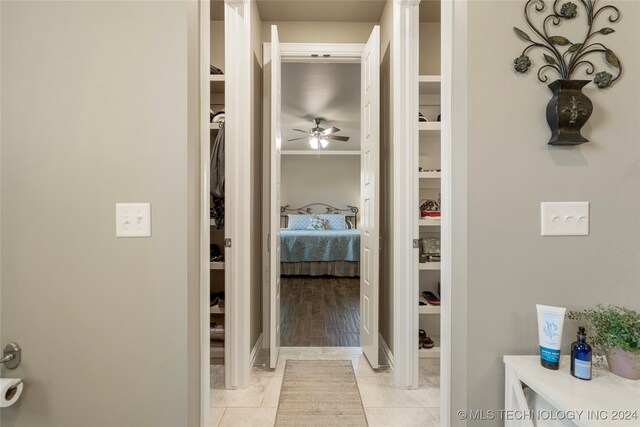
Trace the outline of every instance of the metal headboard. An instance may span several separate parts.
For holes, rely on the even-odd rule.
[[[311,215],[318,214],[345,214],[345,220],[351,220],[355,228],[357,228],[357,215],[360,210],[356,207],[348,205],[346,208],[339,208],[323,203],[313,203],[297,208],[291,208],[290,205],[281,206],[280,210],[281,214],[281,224],[284,228],[288,227],[288,213],[299,214],[307,214]]]

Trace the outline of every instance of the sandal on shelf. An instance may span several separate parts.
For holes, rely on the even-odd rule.
[[[419,329],[419,349],[423,348],[424,343],[428,337],[427,338],[426,331],[422,329]]]
[[[439,298],[433,293],[429,291],[423,291],[422,293],[423,295],[426,299],[429,304],[439,306],[440,304],[440,298]]]
[[[428,336],[427,336],[422,343],[422,348],[426,349],[430,349],[434,347],[435,345],[434,341]]]

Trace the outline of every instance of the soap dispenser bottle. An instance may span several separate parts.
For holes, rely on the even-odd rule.
[[[571,375],[582,380],[591,380],[592,374],[592,350],[590,346],[586,341],[585,327],[579,327],[577,337],[577,341],[572,344],[571,349]]]

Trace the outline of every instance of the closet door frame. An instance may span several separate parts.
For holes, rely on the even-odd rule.
[[[460,426],[467,424],[452,413],[452,408],[466,408],[467,336],[467,227],[467,133],[467,63],[467,1],[441,0],[441,93],[442,101],[441,162],[442,170],[441,183],[442,195],[441,206],[443,215],[441,225],[441,279],[442,285],[440,371],[440,424]],[[404,95],[394,99],[393,108],[394,119],[393,143],[396,151],[394,185],[395,218],[405,220],[407,225],[395,229],[394,250],[394,334],[394,381],[397,388],[413,388],[418,386],[418,359],[416,331],[418,327],[418,305],[415,301],[418,294],[417,250],[413,248],[413,240],[419,237],[418,218],[413,209],[405,209],[414,205],[420,187],[416,177],[419,141],[418,128],[418,62],[419,0],[395,0],[393,14],[393,90]],[[413,307],[404,313],[397,311],[402,307]],[[410,283],[405,288],[398,283]],[[452,366],[456,367],[454,376]]]

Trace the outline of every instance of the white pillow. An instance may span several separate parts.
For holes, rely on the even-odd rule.
[[[319,217],[327,221],[327,229],[334,230],[342,230],[347,229],[347,225],[345,215],[337,214],[320,214]]]
[[[293,230],[306,230],[309,225],[312,215],[298,214],[288,214],[288,229]]]

